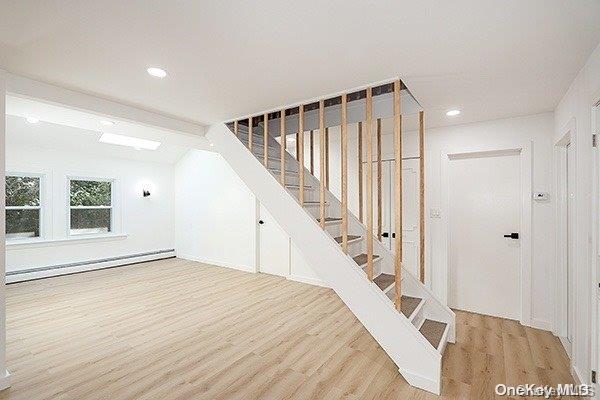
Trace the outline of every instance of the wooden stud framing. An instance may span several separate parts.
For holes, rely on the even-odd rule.
[[[377,122],[376,138],[377,142],[377,207],[377,237],[380,242],[382,238],[382,147],[381,124],[381,119],[378,117]]]
[[[325,129],[325,176],[326,188],[329,190],[330,185],[329,184],[330,181],[329,176],[329,129],[327,126]]]
[[[234,121],[234,133],[237,138],[238,134],[238,121],[236,121],[238,120]]]
[[[341,211],[342,221],[342,249],[346,254],[348,251],[348,192],[347,177],[348,169],[347,138],[347,95],[342,93],[341,106],[341,127],[340,125],[341,133],[341,202],[342,207]]]
[[[304,106],[300,104],[299,108],[298,119],[299,117],[298,126],[298,138],[297,143],[299,152],[298,155],[298,160],[299,164],[298,168],[299,176],[299,197],[300,205],[303,206],[304,204]]]
[[[403,233],[402,228],[402,121],[400,95],[400,80],[394,81],[394,147],[395,163],[394,174],[395,178],[394,193],[395,202],[394,206],[395,214],[395,222],[394,226],[395,236],[395,256],[394,260],[395,280],[395,305],[397,310],[401,310],[401,302],[402,290],[401,286],[402,272],[402,259],[403,255],[402,242]]]
[[[299,132],[296,132],[296,139],[295,143],[296,147],[296,153],[295,151],[296,159],[300,158],[299,157],[299,135],[300,137]]]
[[[358,187],[359,209],[359,219],[361,223],[364,223],[363,213],[364,215],[363,206],[363,141],[362,122],[358,122],[358,175]]]
[[[285,187],[285,158],[287,139],[285,132],[286,132],[285,119],[285,111],[283,108],[280,113],[280,142],[281,140],[280,147],[280,180],[281,184]]]
[[[325,191],[326,185],[325,178],[326,180],[325,153],[325,134],[324,111],[324,100],[319,100],[319,144],[320,160],[319,164],[320,174],[320,223],[322,228],[325,229]]]
[[[366,91],[366,140],[367,160],[368,164],[367,169],[367,246],[367,276],[370,281],[372,281],[374,277],[373,252],[373,169],[371,165],[373,157],[372,138],[372,90],[369,86]]]
[[[419,174],[420,178],[419,187],[419,197],[420,239],[420,281],[425,284],[425,175],[424,152],[424,112],[420,110],[419,115]]]
[[[268,142],[268,113],[264,113],[263,128],[263,142],[264,164],[267,169],[268,167],[268,155],[269,157],[268,150],[269,149]]]
[[[314,133],[312,129],[309,133],[309,140],[310,160],[310,172],[313,176],[314,174]]]
[[[253,144],[253,136],[252,129],[253,117],[249,117],[248,134],[248,147],[251,152],[252,152]]]

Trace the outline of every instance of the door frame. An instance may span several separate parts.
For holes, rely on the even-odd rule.
[[[441,289],[442,298],[448,303],[451,283],[450,275],[451,271],[450,261],[451,247],[450,233],[451,229],[450,189],[450,160],[461,158],[474,158],[486,156],[519,155],[520,161],[521,189],[520,230],[519,273],[520,311],[519,309],[520,321],[523,325],[532,326],[531,307],[532,290],[531,286],[532,244],[531,234],[532,230],[532,158],[531,153],[532,141],[522,141],[510,146],[453,147],[443,150],[440,155],[441,159],[440,183],[441,193],[441,219],[442,231],[445,236],[446,251],[442,253],[442,263],[443,267],[438,269],[438,276],[434,277],[434,281],[443,282]]]
[[[555,244],[556,248],[555,261],[555,267],[553,272],[554,290],[554,321],[553,332],[561,341],[566,352],[570,356],[572,345],[565,341],[568,334],[568,291],[567,285],[568,279],[562,279],[568,274],[569,264],[568,256],[569,252],[567,231],[569,227],[567,217],[568,212],[567,173],[567,146],[571,146],[574,153],[575,162],[577,165],[576,122],[573,117],[565,126],[561,137],[554,145],[554,165],[556,192],[556,227]],[[576,324],[570,323],[574,338],[576,335]],[[575,215],[577,215],[578,202],[577,198],[573,205]],[[574,276],[576,276],[577,263],[571,263],[570,268],[575,268]],[[573,296],[576,292],[576,287],[572,287]],[[577,191],[577,181],[574,181],[575,191]],[[572,283],[576,285],[576,280]]]
[[[600,370],[600,318],[597,313],[600,313],[600,143],[597,142],[597,146],[593,149],[592,202],[592,239],[593,237],[592,252],[592,313],[591,368],[596,371],[597,379],[595,386],[596,398],[600,400],[600,383],[598,377]],[[600,141],[600,93],[598,93],[593,102],[591,112],[591,120],[592,134],[596,134],[596,140]]]

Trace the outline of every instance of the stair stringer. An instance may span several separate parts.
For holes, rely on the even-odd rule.
[[[342,251],[326,232],[322,230],[316,220],[301,207],[293,196],[287,191],[280,184],[232,133],[224,124],[215,124],[209,128],[206,137],[242,180],[291,238],[307,262],[313,269],[336,293],[392,359],[405,379],[413,386],[438,394],[441,389],[441,354],[434,349],[405,316],[397,311],[384,293],[373,283],[365,279],[364,274],[352,259]]]

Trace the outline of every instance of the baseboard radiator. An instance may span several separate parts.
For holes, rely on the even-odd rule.
[[[6,272],[6,283],[11,283],[37,279],[94,270],[109,268],[156,260],[171,258],[175,257],[175,249],[164,249],[155,251],[125,255],[114,257],[68,263],[16,270]]]

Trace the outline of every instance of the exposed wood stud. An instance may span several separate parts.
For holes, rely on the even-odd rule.
[[[366,187],[367,195],[367,249],[367,276],[370,281],[372,281],[374,277],[373,252],[373,174],[372,161],[373,157],[372,138],[372,88],[366,88],[366,140],[367,160],[368,164],[367,169],[367,183]]]
[[[268,148],[269,150],[268,141],[268,113],[264,113],[263,128],[263,141],[264,164],[268,169]]]
[[[236,121],[238,120],[234,121],[234,133],[237,138],[238,134],[238,121]]]
[[[379,117],[377,120],[377,129],[376,133],[377,141],[377,237],[380,242],[382,238],[382,141],[381,124],[381,120]]]
[[[419,175],[420,179],[419,186],[419,207],[420,229],[420,281],[425,284],[425,181],[424,136],[424,112],[420,110],[419,115]]]
[[[283,108],[280,113],[280,142],[281,140],[280,147],[280,179],[281,183],[285,188],[285,161],[286,157],[285,157],[287,141],[286,133],[285,116],[285,111]]]
[[[309,135],[309,140],[310,160],[310,172],[313,176],[314,174],[314,134],[313,130],[310,130]]]
[[[347,95],[344,93],[341,100],[341,127],[340,125],[341,133],[341,202],[342,207],[341,211],[342,219],[342,248],[345,253],[348,253],[348,194],[347,175],[348,171],[347,136]]]
[[[325,177],[326,187],[329,191],[330,184],[329,173],[329,129],[327,126],[325,129]]]
[[[395,236],[395,256],[394,260],[395,282],[395,305],[397,310],[401,310],[402,288],[401,289],[402,269],[402,259],[403,255],[402,242],[403,233],[402,226],[402,131],[402,123],[400,89],[401,91],[400,80],[394,81],[394,149],[395,161],[394,176],[395,180],[394,189],[394,194],[395,202],[394,206],[395,222],[394,226]]]
[[[248,147],[251,152],[252,152],[253,144],[253,136],[252,129],[253,117],[249,117],[248,134]]]
[[[300,104],[299,108],[298,119],[298,134],[297,147],[299,152],[298,156],[299,188],[299,197],[300,205],[303,206],[304,204],[304,106]]]
[[[362,122],[358,122],[358,175],[358,187],[359,209],[359,219],[361,223],[364,223],[363,198],[363,141]]]
[[[325,163],[325,141],[324,104],[324,100],[319,100],[319,147],[320,159],[319,163],[320,181],[320,223],[322,228],[325,229],[325,191],[326,185],[325,178],[326,180]]]

